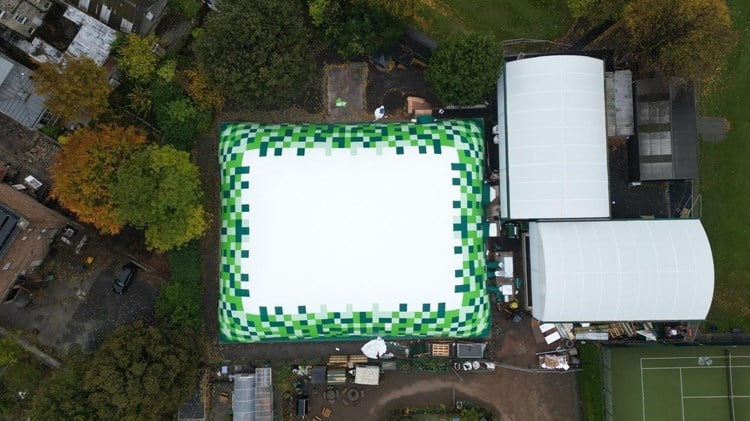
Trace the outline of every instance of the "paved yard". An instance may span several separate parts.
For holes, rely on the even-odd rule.
[[[38,343],[55,350],[61,355],[75,349],[90,352],[100,343],[106,333],[118,326],[140,320],[153,318],[156,299],[162,279],[155,272],[139,271],[127,293],[120,295],[114,293],[111,288],[113,273],[129,260],[127,255],[111,247],[109,240],[93,236],[79,256],[75,254],[73,248],[56,241],[53,246],[58,250],[57,256],[48,258],[38,272],[38,276],[54,275],[55,279],[34,293],[34,300],[27,308],[20,310],[12,303],[0,305],[0,324],[33,335]],[[94,261],[83,273],[77,273],[73,266],[82,264],[89,255]]]

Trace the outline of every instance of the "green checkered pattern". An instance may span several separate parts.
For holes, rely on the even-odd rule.
[[[441,120],[433,123],[415,125],[411,123],[339,125],[314,124],[300,125],[270,125],[247,123],[223,124],[220,133],[219,151],[221,178],[221,256],[219,317],[221,342],[246,342],[347,339],[367,338],[377,335],[390,338],[405,337],[474,337],[487,335],[490,321],[489,302],[485,287],[483,193],[483,139],[481,127],[474,121]],[[281,159],[285,156],[303,156],[312,149],[322,149],[330,153],[335,149],[348,149],[355,155],[359,149],[374,149],[379,154],[393,148],[396,154],[450,154],[456,158],[451,164],[453,186],[459,186],[460,194],[453,201],[453,218],[454,244],[446,244],[454,254],[461,255],[463,264],[448,275],[455,279],[454,291],[447,292],[461,295],[461,308],[449,308],[442,302],[425,302],[420,305],[402,304],[397,308],[353,308],[350,304],[345,312],[330,312],[325,308],[307,309],[303,304],[291,309],[276,306],[260,307],[258,314],[250,314],[243,308],[242,297],[252,297],[252,273],[242,272],[240,261],[252,254],[252,235],[247,216],[252,210],[240,200],[244,191],[251,189],[252,166],[243,165],[243,155],[251,153],[254,159]]]

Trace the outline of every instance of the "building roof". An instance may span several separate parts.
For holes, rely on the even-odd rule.
[[[703,320],[707,315],[713,295],[714,279],[713,259],[708,239],[699,220],[685,219],[665,220],[535,222],[529,223],[529,237],[533,316],[544,322],[617,321]]]
[[[156,22],[166,6],[168,0],[91,0],[83,4],[87,7],[83,11],[102,20],[111,27],[127,33],[134,32],[144,36],[150,32]],[[69,0],[69,2],[81,8],[82,3],[74,0]],[[101,12],[106,9],[110,12],[104,14]],[[106,16],[106,19],[101,16]]]
[[[635,168],[635,179],[646,180],[693,179],[698,177],[698,156],[697,117],[693,84],[685,79],[648,79],[635,81],[637,142],[633,142],[638,152],[638,160]]]
[[[273,417],[273,408],[272,369],[269,367],[260,367],[255,370],[255,374],[245,374],[234,376],[234,391],[232,402],[233,420],[240,421],[272,421]]]
[[[27,68],[0,53],[0,112],[6,115],[21,124],[30,129],[35,128],[45,112],[44,103],[44,98],[33,93],[33,83],[30,77],[32,72]]]
[[[66,52],[74,57],[79,57],[83,56],[91,58],[99,65],[103,65],[110,53],[111,47],[117,36],[117,32],[103,23],[81,11],[69,5],[63,16],[76,24],[80,25],[80,29],[69,46]]]
[[[372,385],[376,386],[379,384],[380,366],[371,366],[357,366],[355,369],[355,374],[354,383],[362,385]]]
[[[522,59],[506,63],[504,75],[499,82],[499,93],[498,120],[501,127],[505,126],[505,133],[500,138],[500,167],[501,217],[513,219],[544,219],[597,218],[609,216],[604,80],[604,63],[592,57],[556,55]]]
[[[220,333],[223,342],[240,342],[368,337],[480,336],[489,326],[489,307],[484,287],[483,137],[481,128],[474,122],[444,120],[427,124],[290,125],[226,124],[220,132],[222,211]]]
[[[1,206],[0,207],[0,259],[3,256],[12,243],[15,235],[18,231],[17,225],[20,219],[17,215],[13,213]]]

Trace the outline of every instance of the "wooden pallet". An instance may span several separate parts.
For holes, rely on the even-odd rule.
[[[348,357],[346,356],[340,356],[336,355],[338,356],[330,356],[329,359],[328,364],[329,366],[346,367],[348,362]]]
[[[348,368],[352,368],[359,364],[367,364],[368,360],[367,356],[363,355],[350,355],[349,357]]]
[[[436,357],[450,357],[450,348],[451,344],[447,343],[436,343],[431,345],[431,356]]]

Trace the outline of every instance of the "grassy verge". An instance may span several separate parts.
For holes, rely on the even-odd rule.
[[[562,35],[568,28],[572,20],[566,6],[566,0],[528,0],[524,1],[504,0],[419,0],[418,21],[421,28],[440,40],[469,30],[492,33],[500,40],[520,38],[553,39]]]
[[[598,421],[603,419],[602,377],[601,366],[601,351],[599,345],[593,342],[589,342],[578,347],[583,369],[579,374],[579,379],[581,390],[581,398],[583,403],[584,421]]]
[[[731,129],[722,143],[702,143],[701,148],[701,193],[703,197],[703,220],[713,251],[716,279],[716,283],[713,304],[706,321],[718,325],[720,332],[732,327],[741,327],[745,331],[750,331],[750,269],[750,227],[745,223],[750,205],[750,194],[745,190],[750,180],[750,121],[748,117],[747,94],[750,90],[750,12],[750,3],[742,0],[728,1],[736,28],[742,33],[738,47],[721,77],[719,84],[704,100],[701,114],[723,116],[731,123]]]

